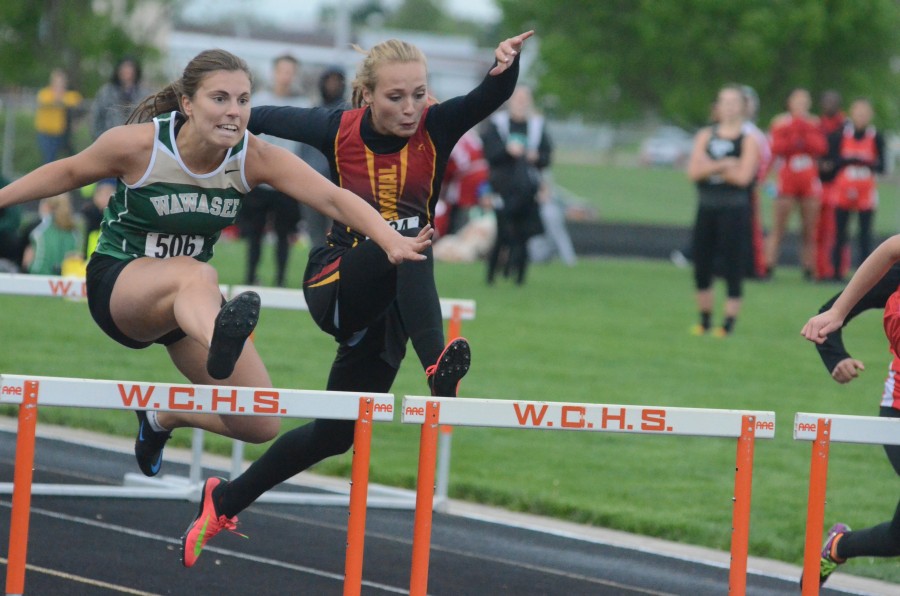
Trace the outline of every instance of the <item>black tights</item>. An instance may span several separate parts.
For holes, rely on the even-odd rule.
[[[245,282],[249,284],[254,284],[258,283],[257,269],[261,258],[263,242],[265,231],[253,230],[248,236],[247,270]],[[278,233],[276,237],[275,266],[276,272],[275,285],[279,287],[285,287],[287,266],[290,252],[290,238],[288,234]]]
[[[854,212],[844,209],[836,209],[835,216],[836,227],[835,242],[832,253],[832,262],[836,276],[841,276],[842,255],[848,243],[848,230],[850,214]],[[859,228],[858,235],[858,262],[865,260],[872,251],[872,228],[874,209],[864,211],[857,211]]]
[[[848,532],[842,536],[837,545],[837,555],[841,559],[864,556],[891,557],[900,556],[900,501],[898,501],[892,520],[875,526],[856,531]],[[897,474],[900,475],[900,445],[885,445],[885,451]],[[900,418],[900,411],[892,408],[882,407],[879,415],[886,417]]]
[[[489,284],[493,283],[501,262],[501,257],[505,257],[503,268],[504,277],[514,276],[514,282],[520,285],[524,283],[529,262],[527,247],[530,236],[527,229],[528,221],[522,217],[511,217],[500,210],[496,212],[497,222],[497,235],[494,243],[487,256],[487,280]]]
[[[694,276],[695,286],[698,291],[707,290],[712,286],[717,260],[721,259],[722,274],[727,284],[727,297],[732,298],[741,298],[746,259],[746,239],[749,234],[750,224],[749,217],[750,211],[748,205],[744,207],[718,208],[699,207],[693,232],[692,255],[694,262]]]
[[[353,444],[355,421],[318,419],[283,434],[239,477],[217,489],[215,494],[217,513],[231,517],[238,514],[255,501],[259,496],[290,478],[329,457],[345,453]],[[361,391],[384,392],[388,391],[398,371],[380,360],[362,369],[333,365],[328,382],[328,389],[336,391]]]
[[[246,197],[238,218],[242,233],[248,241],[246,283],[252,285],[258,283],[257,274],[258,266],[261,259],[263,242],[271,216],[271,224],[276,236],[275,266],[276,272],[275,285],[281,287],[285,285],[287,268],[291,246],[291,237],[295,233],[300,217],[300,206],[295,200],[273,189],[257,187]]]
[[[433,254],[430,248],[424,253],[428,258],[424,261],[404,263],[398,267],[391,264],[383,250],[373,242],[368,241],[344,254],[340,268],[340,288],[337,307],[343,337],[366,328],[383,315],[395,304],[404,333],[410,339],[424,369],[435,362],[444,348],[443,326],[439,298],[434,279]],[[417,234],[417,229],[404,234]],[[361,390],[373,390],[364,386]]]
[[[431,250],[426,261],[405,263],[398,267],[391,266],[384,252],[371,242],[366,242],[343,255],[341,267],[339,310],[341,326],[345,333],[365,329],[366,333],[351,344],[346,341],[340,344],[328,378],[327,390],[389,393],[405,351],[406,337],[410,339],[424,369],[437,361],[445,345],[439,301],[434,282]],[[319,419],[285,433],[237,479],[220,487],[215,494],[217,513],[232,517],[250,505],[263,493],[326,458],[346,452],[352,446],[355,422],[351,420],[325,420]]]

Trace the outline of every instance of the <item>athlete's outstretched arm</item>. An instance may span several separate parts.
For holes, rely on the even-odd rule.
[[[23,176],[0,190],[0,208],[56,195],[76,189],[104,178],[120,177],[141,167],[146,168],[149,161],[149,147],[152,143],[153,123],[115,127],[103,134],[91,145],[75,155],[46,164]]]
[[[336,186],[291,152],[251,136],[245,171],[250,185],[265,183],[303,203],[307,204],[327,216],[363,233],[370,238],[386,252],[391,263],[398,264],[408,260],[426,260],[425,256],[420,253],[430,246],[433,232],[431,226],[425,226],[415,238],[403,237],[383,219],[380,214],[361,198],[349,191]]]
[[[437,104],[431,108],[428,115],[429,129],[437,144],[452,147],[465,132],[476,125],[502,106],[512,94],[517,83],[519,70],[519,59],[524,42],[533,35],[534,31],[529,31],[502,41],[495,50],[495,63],[478,86],[465,95],[452,98]]]
[[[534,31],[530,30],[511,38],[502,41],[495,50],[495,58],[497,63],[489,72],[490,75],[495,76],[500,74],[509,68],[512,64],[514,60],[520,53],[525,41],[534,35]]]
[[[248,128],[252,134],[265,134],[304,143],[321,150],[329,144],[328,126],[331,118],[340,110],[329,109],[320,107],[310,108],[302,108],[287,106],[259,106],[252,108]]]
[[[842,326],[844,320],[850,311],[884,276],[892,265],[900,261],[900,235],[896,235],[889,238],[876,248],[872,253],[862,264],[853,276],[847,286],[834,303],[830,309],[810,319],[804,326],[800,333],[807,339],[821,344],[827,335]]]

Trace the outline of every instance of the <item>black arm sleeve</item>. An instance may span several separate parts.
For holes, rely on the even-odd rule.
[[[337,128],[332,125],[336,118],[339,121],[341,110],[332,110],[320,107],[310,108],[301,108],[285,106],[263,106],[252,108],[248,129],[252,134],[265,134],[290,140],[301,142],[316,148],[326,155],[333,153],[333,142]]]
[[[894,265],[882,279],[867,293],[861,299],[849,312],[843,324],[844,327],[856,316],[869,309],[883,309],[889,297],[897,290],[900,283],[900,265]],[[842,338],[842,327],[828,335],[822,344],[816,344],[816,348],[829,374],[841,360],[851,357],[845,348]],[[840,295],[840,292],[834,296],[821,307],[819,313],[824,312],[829,309]]]
[[[519,56],[517,55],[513,63],[506,71],[495,76],[488,74],[478,86],[466,95],[456,97],[432,106],[427,115],[426,127],[439,150],[451,150],[461,136],[499,108],[512,95],[517,82],[519,70]]]

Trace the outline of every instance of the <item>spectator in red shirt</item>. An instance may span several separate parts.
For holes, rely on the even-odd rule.
[[[795,89],[788,98],[788,112],[774,118],[770,131],[772,154],[782,161],[778,174],[778,188],[771,231],[768,240],[767,261],[771,272],[778,262],[781,244],[791,212],[796,204],[800,207],[801,223],[801,264],[807,277],[811,277],[815,266],[815,246],[814,242],[821,190],[817,164],[817,159],[826,153],[827,147],[825,136],[819,128],[819,120],[810,113],[811,100],[809,92],[804,89]]]
[[[481,139],[475,130],[471,129],[458,141],[451,152],[444,175],[440,201],[436,210],[435,227],[438,236],[457,233],[468,221],[468,210],[478,205],[484,187],[488,181],[489,171],[488,164],[484,157]]]

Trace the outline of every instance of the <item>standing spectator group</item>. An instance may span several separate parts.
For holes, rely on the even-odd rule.
[[[788,110],[773,119],[767,136],[754,123],[759,101],[752,87],[724,86],[712,114],[713,125],[697,134],[687,174],[697,184],[700,200],[690,253],[694,264],[700,322],[691,331],[698,336],[709,332],[724,337],[732,332],[741,294],[738,270],[744,278],[771,279],[781,259],[781,248],[791,215],[796,209],[800,215],[799,262],[806,280],[843,282],[853,262],[860,263],[873,251],[873,220],[878,201],[876,176],[885,170],[885,144],[882,134],[873,126],[874,110],[867,98],[854,99],[846,116],[840,94],[833,90],[824,91],[819,102],[821,116],[811,114],[812,99],[807,89],[795,89],[787,99]],[[728,294],[722,326],[713,328],[711,321],[713,300],[709,291],[714,275],[728,280]],[[771,225],[766,236],[763,231],[759,189],[765,186],[770,170],[776,173]],[[745,160],[746,138],[753,139],[755,158],[752,179],[734,175],[736,164]],[[740,195],[741,218],[725,221],[723,198]],[[858,239],[855,261],[851,261],[849,231],[852,220],[856,219]],[[739,115],[730,113],[741,91],[744,105]],[[731,117],[743,119],[739,136],[732,131]],[[727,211],[735,218],[739,211]],[[743,240],[733,243],[735,234]]]
[[[853,263],[861,263],[872,251],[872,229],[878,198],[876,175],[885,171],[885,146],[882,134],[873,126],[874,110],[867,98],[857,98],[852,102],[848,117],[843,110],[841,94],[834,90],[827,90],[821,95],[818,116],[810,114],[811,98],[807,89],[796,89],[788,98],[788,112],[773,119],[770,131],[771,149],[777,164],[777,188],[772,227],[768,238],[766,256],[769,278],[779,262],[781,242],[793,207],[799,205],[801,224],[800,264],[807,280],[843,282]],[[858,242],[855,259],[851,258],[849,242],[849,223],[856,213]]]

